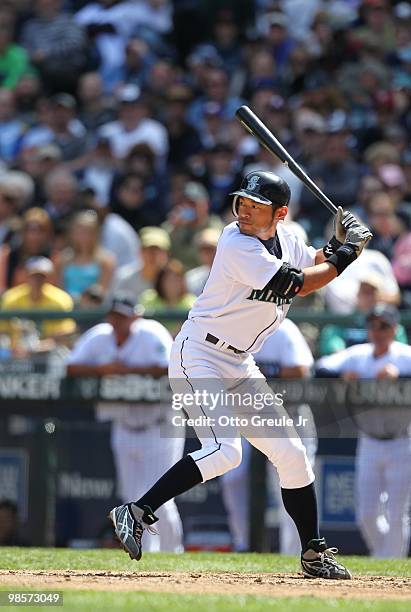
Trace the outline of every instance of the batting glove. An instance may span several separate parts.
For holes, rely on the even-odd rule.
[[[359,225],[351,227],[347,230],[346,239],[343,245],[337,249],[337,251],[328,258],[328,262],[336,266],[338,276],[359,256],[364,248],[371,239],[372,238],[372,234],[366,226]]]
[[[334,234],[328,243],[323,248],[323,253],[327,259],[339,249],[342,246],[346,239],[346,233],[349,228],[356,226],[360,226],[360,224],[354,215],[348,211],[343,211],[342,207],[339,205],[334,221]]]
[[[373,235],[369,229],[365,226],[360,224],[351,226],[347,231],[344,245],[345,244],[353,245],[356,250],[357,258],[361,253],[362,251],[371,239],[372,239]]]

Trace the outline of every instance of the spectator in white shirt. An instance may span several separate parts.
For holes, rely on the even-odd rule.
[[[118,120],[108,123],[101,128],[99,134],[109,140],[114,156],[121,159],[126,157],[132,147],[136,144],[144,142],[148,144],[154,152],[156,156],[157,162],[161,165],[165,158],[168,152],[168,138],[166,129],[161,123],[149,117],[147,102],[141,94],[140,88],[136,85],[126,85],[117,93],[117,99],[120,105]]]

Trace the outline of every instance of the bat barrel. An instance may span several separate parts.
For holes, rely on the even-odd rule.
[[[292,157],[274,135],[260,119],[255,114],[248,106],[243,105],[236,111],[236,115],[239,120],[248,131],[257,138],[260,144],[281,160],[303,183],[327,208],[331,213],[336,214],[337,208],[332,202],[312,180]]]

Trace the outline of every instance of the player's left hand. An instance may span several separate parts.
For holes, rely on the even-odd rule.
[[[394,380],[398,378],[399,376],[399,371],[398,367],[393,364],[389,363],[382,367],[378,372],[376,378],[379,379],[389,379]]]

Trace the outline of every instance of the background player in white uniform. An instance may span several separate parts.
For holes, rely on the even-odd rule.
[[[367,410],[356,416],[359,429],[359,435],[356,462],[356,496],[357,518],[363,536],[372,555],[380,557],[407,557],[409,548],[410,536],[409,520],[411,489],[411,445],[410,430],[411,412],[409,406],[404,409],[399,408]],[[379,303],[366,318],[370,343],[353,346],[338,353],[321,359],[317,363],[317,374],[338,375],[348,380],[377,378],[394,380],[401,376],[411,376],[411,347],[394,340],[399,317],[395,307]],[[385,505],[381,504],[382,494],[386,495]]]
[[[254,356],[257,365],[266,378],[288,378],[292,379],[307,377],[314,362],[312,353],[304,337],[298,327],[290,319],[285,319],[275,333],[268,337],[263,346]],[[249,493],[250,445],[243,438],[242,443],[243,458],[240,466],[224,474],[221,480],[223,498],[228,514],[229,525],[233,540],[235,550],[249,550]],[[297,554],[300,549],[300,540],[294,523],[282,504],[277,474],[274,469],[270,469],[268,482],[271,493],[276,496],[278,503],[279,533],[280,552],[284,554]],[[315,456],[317,445],[315,425],[312,413],[308,405],[304,404],[296,407],[287,407],[288,412],[297,423],[299,415],[310,420],[301,430],[296,425],[296,431],[300,436],[305,447],[310,465],[314,467]]]
[[[280,425],[288,415],[275,397],[251,355],[260,349],[265,339],[276,330],[286,315],[295,294],[305,295],[327,284],[355,260],[371,237],[369,230],[357,222],[355,218],[339,209],[336,222],[336,235],[324,250],[316,251],[281,223],[287,215],[290,189],[284,180],[269,172],[254,172],[246,176],[239,191],[234,193],[233,210],[239,220],[226,226],[220,238],[211,272],[202,294],[198,297],[173,345],[170,358],[169,375],[175,399],[187,397],[183,407],[190,418],[196,419],[195,430],[202,447],[185,457],[174,466],[146,493],[136,501],[110,510],[110,515],[117,535],[132,558],[141,559],[141,538],[143,531],[157,521],[154,512],[169,499],[199,484],[237,467],[241,461],[241,434],[268,457],[278,471],[284,505],[297,526],[302,546],[301,562],[305,576],[346,579],[351,577],[347,569],[336,561],[319,532],[313,472],[304,448],[293,427]],[[266,398],[259,413],[262,425],[257,427],[238,425],[232,418],[244,414],[245,401],[253,397],[252,416],[256,416],[256,394]],[[243,406],[230,403],[234,392]],[[267,421],[277,416],[276,427]],[[212,397],[219,399],[215,405],[209,404]],[[343,223],[351,226],[346,230]]]
[[[146,374],[158,377],[166,374],[172,342],[171,335],[159,322],[138,318],[132,297],[117,292],[112,300],[106,322],[95,326],[83,334],[76,344],[69,358],[67,372],[69,376],[103,376],[107,375]],[[177,437],[160,438],[160,427],[171,415],[170,407],[159,404],[131,404],[121,403],[113,404],[103,403],[98,408],[99,419],[113,420],[111,435],[112,448],[121,498],[125,501],[136,495],[141,495],[172,465],[182,457],[184,448],[184,435]],[[150,551],[182,552],[182,524],[174,499],[170,499],[158,510],[162,520],[158,538],[145,537],[144,546]]]

